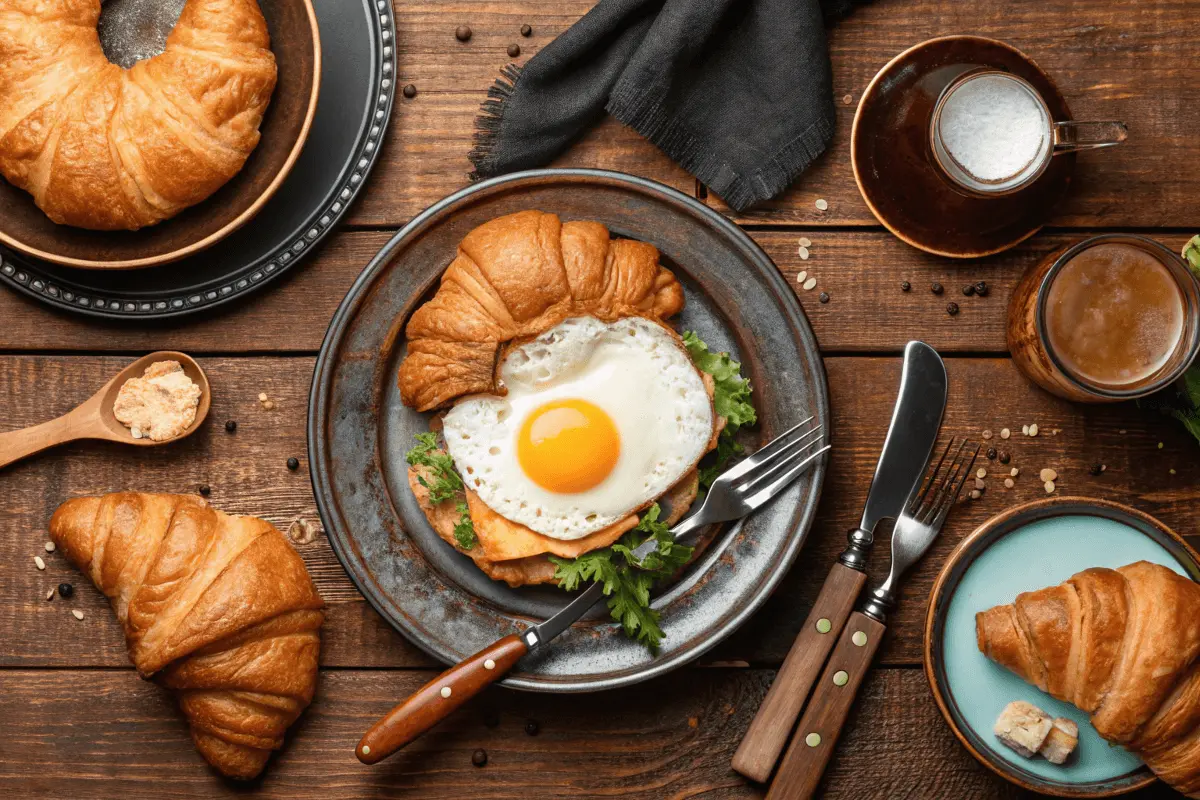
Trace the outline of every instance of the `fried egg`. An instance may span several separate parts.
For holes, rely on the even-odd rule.
[[[570,541],[602,529],[658,498],[693,467],[706,450],[714,428],[714,412],[701,375],[676,337],[659,324],[636,316],[609,324],[588,316],[568,319],[532,341],[512,350],[500,365],[500,378],[507,396],[470,396],[459,401],[443,419],[447,450],[467,485],[496,513],[544,535]]]

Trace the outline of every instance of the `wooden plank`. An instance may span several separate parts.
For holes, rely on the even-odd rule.
[[[944,352],[1006,353],[1005,320],[1008,298],[1024,270],[1058,247],[1081,240],[1081,234],[1046,233],[1008,252],[965,265],[918,251],[882,231],[835,232],[774,230],[750,233],[775,261],[802,303],[824,352],[899,353],[910,338],[920,338]],[[0,350],[97,351],[141,352],[169,347],[196,353],[240,351],[317,352],[329,319],[366,263],[390,237],[386,232],[342,232],[332,238],[311,262],[280,283],[220,314],[191,318],[167,326],[106,323],[66,314],[50,314],[39,304],[11,292],[0,291],[0,318],[10,323],[0,327]],[[987,298],[964,298],[960,288],[983,279],[991,287]],[[1180,233],[1155,236],[1176,252],[1188,238]],[[818,280],[812,291],[804,291],[796,281],[801,270]],[[810,240],[810,257],[803,261],[797,253],[801,236]],[[930,292],[932,282],[942,282],[946,294],[937,297]],[[947,302],[957,302],[961,312],[953,318],[946,313]],[[903,294],[899,283],[909,280],[913,291]],[[821,291],[831,294],[828,305],[818,302]]]
[[[1191,133],[1200,122],[1200,38],[1191,28],[1192,9],[1187,0],[1148,0],[1138,5],[1138,14],[1125,14],[1069,3],[1041,3],[1015,15],[1003,4],[941,0],[880,0],[860,7],[830,30],[838,131],[829,152],[782,197],[738,218],[762,224],[802,223],[815,226],[876,224],[851,178],[849,147],[850,127],[858,99],[874,74],[893,56],[924,39],[967,31],[1008,41],[1034,58],[1058,83],[1078,118],[1121,118],[1131,126],[1130,140],[1119,148],[1082,156],[1073,189],[1051,224],[1063,226],[1193,226],[1198,204],[1180,168],[1200,160],[1200,143]],[[413,100],[400,99],[370,190],[351,212],[353,223],[395,226],[465,183],[476,109],[501,67],[508,63],[507,45],[520,44],[522,63],[589,9],[589,0],[530,0],[516,5],[484,0],[431,3],[397,0],[397,82],[417,84],[419,93]],[[663,181],[691,194],[694,185],[690,177],[649,143],[610,120],[584,136],[556,165],[610,167]],[[452,35],[459,24],[470,24],[475,36],[466,44]],[[524,40],[517,31],[526,22],[534,28],[534,36]],[[829,200],[830,210],[821,213],[813,206],[816,198]]]
[[[1200,142],[1191,133],[1200,121],[1200,36],[1185,29],[1193,10],[1187,0],[1155,0],[1138,3],[1136,15],[1101,6],[1058,2],[1023,5],[1017,14],[1008,4],[949,0],[884,0],[858,6],[850,17],[831,27],[830,42],[837,121],[836,139],[822,159],[786,193],[737,219],[763,224],[854,225],[878,224],[858,193],[850,162],[850,135],[855,109],[870,80],[891,58],[916,43],[938,36],[968,33],[1005,40],[1030,56],[1055,80],[1077,119],[1120,119],[1130,126],[1129,140],[1115,149],[1081,155],[1070,193],[1049,224],[1060,226],[1188,227],[1194,225],[1198,203],[1186,180],[1180,180],[1179,165],[1193,163],[1200,157]],[[820,197],[829,201],[829,211],[819,212],[813,203]]]
[[[66,497],[128,488],[187,492],[209,483],[213,505],[231,512],[258,514],[285,529],[294,518],[318,519],[307,474],[304,425],[312,358],[252,358],[203,359],[215,392],[210,420],[194,437],[172,446],[147,451],[86,441],[41,454],[0,473],[4,499],[0,517],[0,666],[126,666],[122,637],[105,601],[61,556],[44,554],[45,526],[55,507]],[[1099,496],[1133,505],[1158,516],[1184,534],[1196,535],[1194,509],[1200,494],[1200,469],[1193,442],[1174,422],[1131,405],[1088,407],[1055,400],[1022,379],[1007,359],[950,358],[951,393],[944,434],[974,435],[1008,426],[1017,433],[1004,447],[1023,471],[1016,488],[1006,491],[994,475],[983,500],[963,503],[930,553],[909,577],[881,657],[888,663],[917,664],[926,599],[937,569],[956,542],[986,518],[1013,504],[1045,496],[1035,472],[1049,466],[1059,471],[1059,493]],[[828,358],[834,451],[824,496],[811,537],[796,566],[764,609],[708,659],[779,665],[850,529],[857,521],[890,414],[899,375],[898,358]],[[431,662],[365,605],[321,535],[312,543],[298,547],[331,609],[322,661],[331,667],[425,666]],[[8,398],[4,425],[18,428],[66,410],[126,361],[119,357],[0,356],[0,397]],[[74,582],[78,590],[71,604],[44,601],[46,590],[62,581]],[[872,572],[877,578],[887,564],[885,545],[875,549]],[[278,406],[271,413],[258,408],[257,393],[266,392]],[[1036,421],[1043,432],[1036,438],[1021,437],[1020,426]],[[1109,465],[1102,478],[1086,474],[1094,460]],[[302,470],[292,474],[284,465],[289,456],[301,458]],[[228,435],[221,426],[228,418],[238,420],[237,433]],[[81,624],[68,614],[69,607],[81,608],[87,617]],[[48,569],[37,571],[32,556],[43,555]]]
[[[251,788],[262,798],[388,797],[457,798],[592,797],[669,798],[757,798],[763,792],[729,769],[730,758],[772,676],[768,670],[691,669],[634,688],[568,698],[494,690],[388,761],[370,768],[357,763],[352,750],[360,734],[397,699],[430,677],[425,672],[336,671],[323,673],[316,700],[289,736],[288,744]],[[0,791],[19,798],[96,797],[151,798],[234,797],[246,789],[216,777],[196,753],[168,694],[124,671],[0,671],[0,714],[7,728],[0,750]],[[920,671],[885,668],[870,675],[819,794],[826,798],[936,797],[1013,798],[1027,797],[980,766],[955,740],[936,710]],[[487,766],[473,767],[471,754],[480,747],[487,752]],[[528,720],[536,720],[540,731],[533,738],[523,731]]]

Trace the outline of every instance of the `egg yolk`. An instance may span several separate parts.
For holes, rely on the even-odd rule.
[[[620,440],[615,424],[606,412],[592,403],[579,399],[565,399],[544,404],[527,416],[518,434],[517,449],[518,460],[524,472],[531,480],[548,491],[565,494],[583,492],[600,484],[613,471],[620,453]]]

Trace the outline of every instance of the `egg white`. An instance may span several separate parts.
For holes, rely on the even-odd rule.
[[[564,540],[578,539],[614,523],[664,493],[696,464],[705,451],[713,431],[714,413],[701,376],[684,349],[663,326],[636,316],[609,324],[588,316],[569,319],[532,341],[511,351],[500,367],[500,379],[509,393],[505,396],[473,396],[460,400],[443,419],[447,449],[468,486],[494,511],[541,534]],[[620,456],[610,474],[599,485],[580,493],[560,494],[545,490],[526,475],[517,459],[517,436],[526,417],[547,402],[570,398],[584,399],[603,409],[613,421],[620,437]]]

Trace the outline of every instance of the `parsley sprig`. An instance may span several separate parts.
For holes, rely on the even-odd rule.
[[[427,467],[425,474],[418,475],[418,483],[428,490],[430,503],[435,505],[457,497],[455,508],[460,517],[453,530],[458,545],[464,550],[471,550],[478,541],[465,499],[465,488],[461,477],[454,468],[452,457],[439,448],[436,432],[416,434],[417,444],[406,453],[406,460],[409,465]]]
[[[550,559],[556,566],[555,577],[562,588],[572,592],[586,582],[601,582],[612,618],[620,623],[628,636],[644,643],[653,650],[657,649],[664,635],[660,625],[660,614],[650,606],[650,589],[656,581],[669,577],[690,561],[694,548],[679,544],[669,532],[665,523],[659,521],[660,509],[656,503],[644,513],[638,525],[610,547],[586,553],[571,560],[550,555]],[[650,538],[657,540],[657,548],[639,561],[632,552]]]
[[[700,468],[700,483],[703,488],[709,487],[732,457],[742,452],[743,448],[735,439],[737,432],[744,426],[754,424],[757,420],[755,409],[749,400],[752,390],[749,380],[742,377],[740,370],[741,363],[733,360],[728,353],[713,353],[703,341],[691,330],[683,334],[684,345],[697,368],[714,378],[714,393],[713,400],[715,412],[727,421],[719,437],[715,452],[706,457]]]

